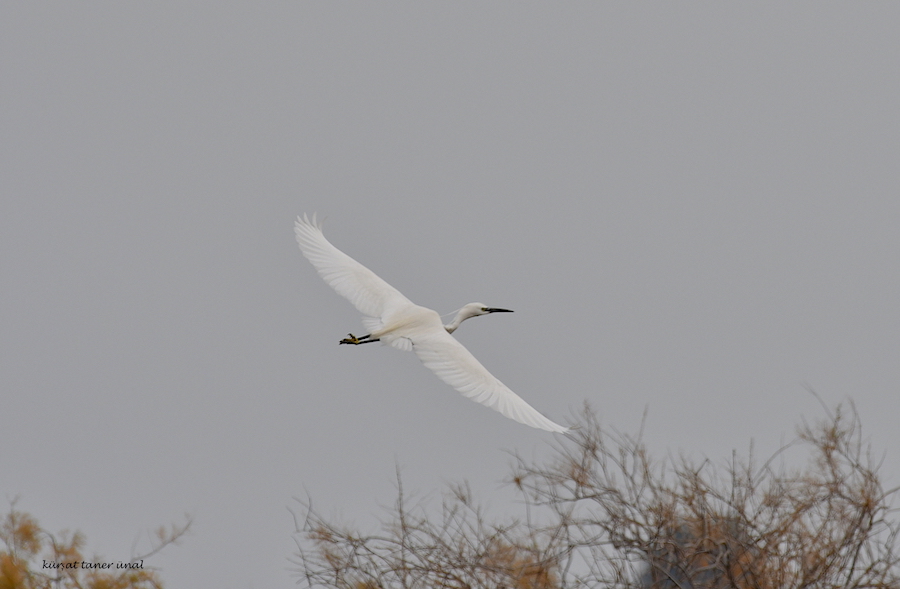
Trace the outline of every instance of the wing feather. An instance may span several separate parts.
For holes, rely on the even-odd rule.
[[[540,413],[495,377],[460,343],[448,333],[430,332],[427,337],[419,338],[413,342],[413,349],[425,366],[432,370],[439,378],[467,397],[499,412],[507,417],[525,425],[553,432],[565,433],[569,428],[558,425]]]
[[[309,260],[326,283],[342,296],[349,300],[360,312],[371,317],[381,318],[390,310],[413,302],[370,270],[335,247],[325,238],[320,225],[313,214],[312,221],[305,214],[295,222],[295,232],[297,241],[304,256]]]

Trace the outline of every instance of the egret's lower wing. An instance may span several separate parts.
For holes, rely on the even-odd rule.
[[[439,378],[467,397],[485,405],[522,424],[549,431],[563,433],[569,429],[553,422],[540,413],[491,374],[467,349],[447,332],[430,334],[426,337],[413,342],[413,349],[425,366],[432,370]]]

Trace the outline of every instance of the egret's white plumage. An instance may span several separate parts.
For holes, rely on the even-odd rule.
[[[401,350],[414,351],[423,363],[441,379],[467,397],[485,405],[520,423],[553,432],[564,432],[568,429],[553,422],[541,414],[497,379],[461,344],[451,334],[465,319],[506,309],[488,308],[480,303],[471,303],[463,307],[451,323],[443,325],[437,312],[415,304],[371,271],[333,246],[324,236],[315,216],[310,220],[305,214],[295,222],[296,237],[302,253],[311,262],[325,282],[350,301],[364,315],[363,322],[369,333],[368,338],[345,340],[341,343],[362,343],[379,340]]]

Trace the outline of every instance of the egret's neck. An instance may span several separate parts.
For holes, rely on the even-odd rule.
[[[463,321],[473,316],[469,314],[464,311],[465,310],[460,310],[452,321],[444,326],[448,333],[453,333],[459,326]]]

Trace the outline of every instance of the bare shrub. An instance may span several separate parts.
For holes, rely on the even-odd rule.
[[[155,532],[155,541],[150,551],[139,555],[133,554],[128,562],[104,562],[99,557],[89,558],[84,555],[85,537],[81,532],[70,533],[65,531],[55,535],[40,527],[37,520],[30,514],[17,510],[13,499],[8,512],[0,520],[0,589],[161,589],[163,585],[158,573],[149,567],[145,570],[143,560],[151,557],[170,545],[175,544],[190,530],[191,520],[187,515],[184,525],[173,525],[168,529],[161,527]],[[106,566],[95,568],[98,563]]]
[[[356,588],[535,588],[568,587],[749,589],[828,588],[900,588],[896,541],[900,529],[891,502],[897,490],[884,490],[867,446],[863,443],[858,415],[851,404],[849,413],[840,407],[816,425],[801,424],[797,440],[759,466],[751,454],[745,460],[734,456],[726,466],[684,459],[653,460],[640,438],[603,430],[589,406],[584,409],[572,434],[554,445],[555,454],[547,465],[530,464],[517,456],[510,480],[525,502],[522,518],[491,523],[466,486],[455,486],[445,495],[439,515],[430,515],[426,506],[407,507],[402,487],[380,533],[366,536],[325,520],[307,502],[305,519],[297,524],[300,581],[310,587]],[[781,452],[805,448],[810,458],[802,470],[772,466]]]

